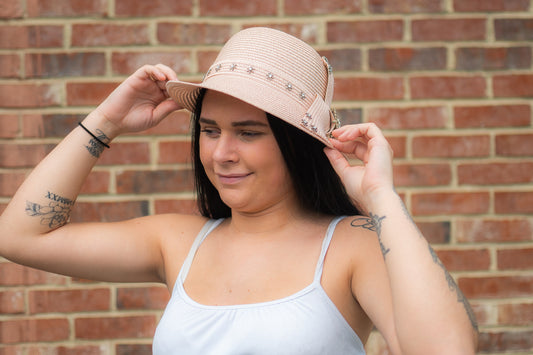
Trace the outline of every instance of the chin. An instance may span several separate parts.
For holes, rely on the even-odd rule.
[[[233,211],[241,213],[251,214],[259,212],[263,210],[256,205],[253,204],[254,200],[250,201],[251,200],[234,199],[221,197],[223,202]]]

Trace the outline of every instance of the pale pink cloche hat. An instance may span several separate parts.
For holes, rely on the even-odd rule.
[[[252,105],[281,119],[304,131],[329,146],[328,136],[332,129],[338,126],[338,121],[331,109],[334,82],[331,67],[325,57],[321,57],[312,47],[299,39],[280,31],[269,28],[255,27],[240,31],[231,37],[221,50],[212,66],[208,70],[202,82],[197,84],[175,80],[169,81],[166,86],[170,97],[190,111],[194,111],[199,93],[201,88],[225,93]]]

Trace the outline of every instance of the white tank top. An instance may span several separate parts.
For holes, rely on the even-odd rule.
[[[153,343],[153,355],[181,354],[194,355],[304,355],[330,355],[348,354],[361,355],[365,354],[364,347],[360,339],[346,321],[324,290],[320,283],[325,256],[337,224],[343,217],[338,217],[331,222],[324,239],[313,282],[303,289],[287,297],[272,301],[250,304],[219,306],[202,305],[191,299],[187,294],[183,286],[194,257],[200,245],[210,232],[220,224],[222,220],[209,220],[196,238],[177,278],[171,298],[157,327]]]

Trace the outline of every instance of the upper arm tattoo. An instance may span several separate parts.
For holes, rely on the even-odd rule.
[[[386,254],[390,252],[390,248],[387,248],[383,243],[381,237],[381,228],[382,222],[387,216],[382,216],[374,215],[373,213],[369,213],[370,217],[358,217],[352,220],[351,225],[353,227],[361,227],[368,230],[375,231],[377,235],[383,257],[385,258]]]
[[[478,332],[478,327],[476,319],[473,311],[468,301],[462,292],[457,285],[453,278],[447,270],[442,262],[438,257],[436,253],[431,246],[428,244],[429,251],[435,264],[437,264],[444,272],[446,280],[448,284],[448,287],[451,291],[456,293],[458,302],[462,303],[469,318],[471,324],[474,329]]]
[[[69,220],[72,207],[74,205],[75,201],[58,195],[49,191],[45,194],[47,199],[51,200],[48,205],[41,205],[30,201],[26,201],[26,206],[25,210],[28,215],[34,217],[40,217],[41,219],[40,223],[48,226],[51,230],[65,225]]]

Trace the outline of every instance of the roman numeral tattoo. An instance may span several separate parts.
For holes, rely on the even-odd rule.
[[[443,270],[448,286],[449,290],[456,293],[457,297],[457,301],[463,305],[473,328],[478,332],[478,327],[475,315],[468,301],[462,292],[457,285],[454,279],[449,273],[442,262],[438,257],[436,253],[430,245],[428,244],[429,251],[435,264],[436,264]]]
[[[369,213],[369,217],[358,217],[351,221],[351,227],[361,227],[368,230],[375,231],[377,235],[383,257],[386,258],[386,254],[390,253],[390,248],[387,248],[383,243],[381,237],[381,228],[382,222],[387,216],[382,216],[374,215],[373,213]]]
[[[30,201],[26,201],[26,206],[25,210],[27,215],[34,217],[40,217],[41,219],[40,223],[43,225],[47,225],[51,230],[65,225],[69,220],[72,207],[74,205],[75,201],[58,195],[49,191],[48,191],[45,197],[52,201],[47,205],[41,205]]]
[[[102,141],[106,143],[110,141],[109,137],[107,137],[105,133],[99,129],[96,129],[95,134],[95,135],[97,139],[93,138],[92,137],[89,141],[87,146],[86,144],[85,147],[91,155],[97,158],[99,158],[105,147],[102,143]]]

